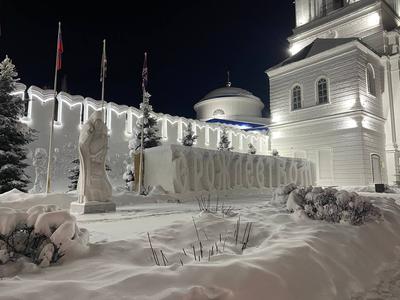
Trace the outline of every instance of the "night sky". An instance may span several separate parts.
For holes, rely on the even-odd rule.
[[[129,9],[126,1],[107,1],[103,4],[84,1],[22,1],[0,0],[0,21],[2,34],[0,38],[0,59],[9,54],[18,69],[21,82],[27,85],[52,88],[58,20],[62,21],[62,33],[64,46],[63,67],[60,78],[67,75],[68,93],[100,99],[101,87],[99,83],[102,40],[107,38],[108,71],[106,85],[106,101],[138,107],[141,100],[141,74],[144,52],[148,51],[149,81],[149,90],[152,95],[151,101],[155,111],[186,117],[196,117],[192,106],[213,89],[223,86],[226,81],[226,71],[230,69],[232,85],[251,91],[268,106],[269,91],[265,70],[288,56],[286,39],[294,27],[294,0],[232,1],[131,1]]]

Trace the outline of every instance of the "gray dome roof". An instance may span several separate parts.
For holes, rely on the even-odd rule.
[[[212,91],[205,96],[201,101],[207,100],[210,99],[226,97],[238,97],[249,98],[255,100],[260,100],[259,98],[255,96],[250,92],[246,90],[239,88],[235,87],[225,86],[226,87],[219,88]]]

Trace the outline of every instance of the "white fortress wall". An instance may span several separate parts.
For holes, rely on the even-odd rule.
[[[57,96],[58,101],[57,120],[54,124],[54,169],[53,186],[56,191],[67,191],[69,182],[67,178],[72,160],[78,157],[77,146],[81,124],[85,122],[93,111],[102,109],[101,102],[93,99],[70,95],[61,91]],[[135,127],[141,113],[137,108],[123,105],[118,105],[112,102],[105,102],[105,108],[106,120],[109,131],[109,143],[108,164],[112,170],[108,174],[114,187],[123,186],[124,182],[122,178],[128,159],[128,141],[135,137]],[[37,131],[35,141],[28,145],[29,149],[28,162],[32,166],[36,149],[42,148],[41,153],[45,152],[47,156],[51,114],[54,98],[53,90],[43,90],[37,87],[33,86],[28,89],[22,84],[18,84],[14,93],[29,100],[25,116],[21,120],[29,126]],[[180,144],[187,125],[191,122],[198,137],[195,147],[207,149],[216,149],[222,126],[160,113],[156,113],[163,145]],[[259,154],[268,155],[269,136],[265,133],[259,132],[247,132],[231,126],[226,126],[235,151],[246,153],[250,142],[255,146]],[[39,157],[40,163],[35,159],[35,166],[28,167],[27,174],[31,176],[32,183],[36,180],[38,170],[45,177],[46,168],[41,167],[47,158]]]

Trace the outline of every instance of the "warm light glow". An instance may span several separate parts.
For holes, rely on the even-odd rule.
[[[289,51],[292,56],[296,54],[302,49],[300,45],[296,44],[293,44],[289,49]]]
[[[368,22],[369,26],[375,26],[379,25],[380,21],[380,16],[378,12],[374,12],[374,13],[368,16]]]

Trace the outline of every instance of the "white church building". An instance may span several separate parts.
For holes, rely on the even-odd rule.
[[[399,152],[397,141],[400,137],[400,97],[399,48],[400,0],[296,0],[296,27],[289,38],[291,57],[280,64],[267,70],[270,81],[271,135],[273,148],[277,149],[284,155],[308,158],[315,163],[317,183],[325,185],[366,185],[374,183],[400,183]]]
[[[228,79],[227,85],[207,93],[194,107],[198,120],[193,120],[156,113],[163,144],[180,144],[185,129],[191,122],[198,137],[195,147],[210,150],[217,148],[222,127],[226,127],[235,152],[247,153],[249,143],[253,144],[259,155],[269,155],[276,149],[281,157],[303,158],[312,162],[316,182],[320,185],[369,185],[375,183],[400,184],[399,151],[397,141],[400,137],[400,105],[400,66],[399,48],[400,0],[296,0],[296,26],[289,40],[291,57],[266,71],[270,84],[270,118],[265,118],[262,113],[265,104],[249,91],[231,85]],[[73,160],[77,157],[77,144],[81,126],[93,111],[102,109],[100,101],[59,92],[56,103],[57,115],[55,123],[54,157],[55,189],[61,191],[67,190],[66,176]],[[42,191],[47,157],[50,112],[54,100],[53,91],[19,85],[16,93],[28,99],[25,115],[22,121],[38,131],[37,138],[30,146],[30,158],[33,166],[27,171],[34,182],[34,191]],[[108,174],[114,186],[124,186],[122,175],[128,160],[128,141],[134,137],[135,125],[141,113],[138,109],[109,102],[105,107],[105,117],[109,131],[109,152],[108,163],[113,170]]]

